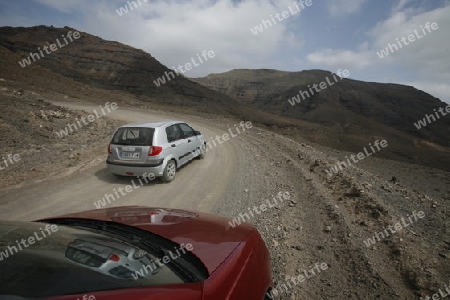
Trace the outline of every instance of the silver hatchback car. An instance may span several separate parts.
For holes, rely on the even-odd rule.
[[[115,175],[124,176],[147,177],[161,177],[164,182],[169,182],[174,179],[178,168],[197,157],[203,158],[205,154],[206,146],[205,140],[199,131],[194,130],[191,126],[183,122],[177,121],[161,121],[159,122],[146,122],[130,124],[121,127],[117,129],[108,148],[108,157],[106,162],[109,171]]]

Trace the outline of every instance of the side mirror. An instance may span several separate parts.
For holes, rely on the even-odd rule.
[[[201,132],[199,131],[194,131],[194,133],[196,136],[201,135]]]

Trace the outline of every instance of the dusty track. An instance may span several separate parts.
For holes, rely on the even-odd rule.
[[[174,182],[164,185],[158,180],[142,187],[113,202],[110,206],[137,205],[182,208],[214,213],[234,218],[282,192],[289,192],[292,199],[247,220],[259,229],[270,249],[276,283],[285,283],[292,276],[297,276],[317,263],[326,263],[330,268],[292,288],[274,299],[410,299],[430,294],[448,283],[449,265],[448,203],[446,199],[431,199],[417,186],[418,191],[406,186],[389,182],[356,166],[345,170],[329,179],[324,171],[335,162],[335,158],[301,141],[296,141],[266,130],[255,127],[208,151],[205,160],[195,160],[180,170]],[[108,173],[104,164],[105,154],[100,153],[85,169],[62,177],[7,190],[0,195],[0,219],[13,220],[28,220],[95,208],[93,203],[119,187],[129,184],[129,179],[117,179]],[[237,121],[220,118],[203,119],[195,116],[174,115],[133,108],[121,108],[109,116],[129,123],[151,119],[183,119],[199,129],[207,138],[227,132]],[[426,218],[369,248],[364,245],[363,241],[413,210],[424,210]],[[448,173],[430,170],[430,174],[443,178],[441,185],[444,189],[449,187]],[[96,105],[56,103],[67,107],[91,111]],[[389,173],[389,161],[383,161],[384,169]]]
[[[131,179],[117,179],[108,172],[104,163],[105,155],[101,156],[95,163],[96,165],[78,174],[73,174],[62,179],[47,181],[8,191],[8,193],[0,195],[0,203],[3,203],[3,208],[0,213],[0,218],[8,220],[28,220],[77,211],[95,209],[94,202],[103,198],[105,193],[112,194],[114,189],[128,185]],[[227,142],[208,152],[205,160],[195,160],[179,171],[173,184],[162,184],[160,180],[156,180],[137,189],[113,202],[110,206],[139,205],[155,206],[191,209],[208,212],[222,196],[225,188],[234,169],[234,156],[233,143]],[[120,108],[108,116],[128,122],[136,122],[150,120],[170,119],[172,117],[153,114],[135,109],[124,109]],[[195,128],[199,130],[207,137],[224,133],[220,129],[187,119]],[[66,107],[88,111],[95,109],[96,105],[80,104],[64,104]],[[135,179],[135,183],[139,186],[139,182]]]

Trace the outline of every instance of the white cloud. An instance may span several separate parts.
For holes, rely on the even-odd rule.
[[[341,49],[329,49],[317,51],[307,55],[306,59],[311,63],[317,66],[354,68],[370,72],[371,68],[382,67],[385,74],[391,70],[401,70],[408,73],[408,77],[413,78],[413,85],[430,93],[442,99],[450,99],[449,83],[450,79],[450,67],[448,37],[448,29],[450,25],[450,6],[441,7],[424,13],[418,9],[406,9],[399,11],[409,2],[400,0],[390,17],[378,23],[367,35],[368,40],[362,43],[356,51]],[[375,54],[390,44],[397,44],[403,37],[407,38],[411,34],[415,34],[415,29],[420,34],[421,38],[404,46],[402,41],[402,46],[388,56],[381,59]],[[436,22],[439,28],[430,32],[426,31],[426,35],[422,30],[427,22],[431,23]]]
[[[415,34],[416,29],[421,38],[411,42],[407,45],[402,44],[402,48],[381,60],[386,60],[390,64],[395,64],[422,75],[430,80],[437,81],[450,82],[450,67],[448,37],[448,29],[450,26],[450,6],[439,8],[432,11],[411,15],[406,12],[400,12],[393,14],[391,18],[378,24],[370,33],[374,40],[373,45],[374,51],[378,51],[389,44],[394,44],[411,34]],[[421,29],[428,22],[432,23],[437,22],[439,29],[429,32],[426,29],[426,36]]]
[[[392,12],[394,13],[402,10],[406,5],[407,4],[411,1],[409,0],[399,0],[397,5],[394,8],[393,6]]]
[[[329,13],[333,16],[344,16],[350,14],[352,14],[358,12],[366,1],[364,0],[331,0],[327,1],[328,5],[328,9]]]
[[[298,34],[288,30],[288,24],[297,18],[302,14],[292,15],[255,36],[250,29],[260,24],[262,20],[269,20],[270,16],[288,10],[289,6],[294,7],[292,0],[279,0],[275,2],[270,0],[246,0],[238,2],[231,0],[153,0],[146,3],[142,0],[142,4],[120,17],[115,10],[127,5],[127,1],[93,1],[88,4],[79,3],[76,7],[74,3],[61,4],[59,0],[34,0],[60,10],[76,9],[81,13],[77,24],[72,26],[103,38],[119,41],[150,53],[162,63],[169,67],[185,64],[204,50],[214,50],[216,57],[186,73],[188,77],[202,76],[208,73],[225,71],[231,68],[241,68],[267,65],[266,62],[277,56],[278,50],[289,51],[298,50],[302,45],[302,41]]]
[[[445,102],[450,104],[450,84],[446,83],[426,82],[400,82],[400,84],[403,84],[413,86],[430,94],[440,99]]]
[[[58,10],[62,12],[68,12],[76,8],[79,8],[85,6],[84,4],[89,5],[87,4],[91,3],[85,0],[62,0],[64,1],[58,0],[33,0],[36,2],[53,8]]]
[[[310,63],[331,68],[335,68],[344,67],[350,70],[359,69],[363,69],[368,66],[372,64],[375,58],[373,53],[367,51],[359,52],[347,50],[341,50],[327,49],[308,54],[306,58]]]

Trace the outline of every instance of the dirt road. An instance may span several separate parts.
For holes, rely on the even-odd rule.
[[[56,180],[47,181],[8,191],[0,196],[0,203],[4,203],[0,212],[0,219],[9,220],[30,220],[62,214],[70,212],[95,209],[94,202],[100,200],[107,194],[111,194],[120,187],[124,187],[130,184],[131,178],[117,179],[108,172],[104,162],[105,156],[96,161],[96,165],[80,173]],[[163,184],[160,180],[156,180],[142,186],[135,180],[138,188],[113,202],[108,206],[140,205],[190,209],[209,212],[212,208],[222,197],[225,189],[235,167],[235,158],[234,141],[230,140],[209,151],[204,160],[194,160],[188,165],[179,170],[175,181],[170,184]],[[122,120],[129,123],[152,120],[172,119],[173,116],[150,114],[141,110],[129,108],[125,109],[119,108],[107,116]],[[223,130],[206,125],[198,120],[183,119],[199,130],[208,140],[217,134],[222,135]],[[74,109],[84,110],[90,112],[99,106],[84,104],[70,104],[54,103]]]
[[[244,219],[258,228],[270,249],[275,285],[291,282],[288,292],[281,289],[277,299],[412,299],[432,294],[448,283],[450,248],[448,197],[449,177],[447,172],[381,160],[371,162],[383,166],[382,177],[362,168],[363,164],[344,169],[330,178],[326,172],[343,153],[321,150],[303,141],[291,139],[273,132],[255,127],[208,151],[205,160],[195,160],[180,170],[174,182],[163,185],[159,180],[138,188],[108,205],[113,206],[140,205],[190,209],[237,218],[281,193],[288,192],[292,198],[260,214]],[[117,179],[106,171],[105,162],[106,144],[99,149],[93,149],[92,159],[70,174],[36,183],[32,178],[23,187],[4,189],[0,195],[0,220],[31,220],[71,212],[95,209],[94,203],[113,191],[130,184],[130,179]],[[203,119],[197,116],[175,115],[134,108],[120,108],[109,115],[128,123],[154,119],[179,119],[189,122],[208,138],[225,133],[239,121],[216,117]],[[399,223],[400,219],[413,211],[423,211],[426,217],[370,246],[364,243],[376,233]],[[317,264],[326,264],[327,268],[295,286],[290,279],[305,273],[311,275],[310,270]],[[87,104],[55,103],[62,106],[91,111],[98,106]],[[412,184],[426,177],[432,177],[437,182],[433,186]],[[430,198],[431,190],[440,191]],[[401,182],[390,180],[395,175]]]

